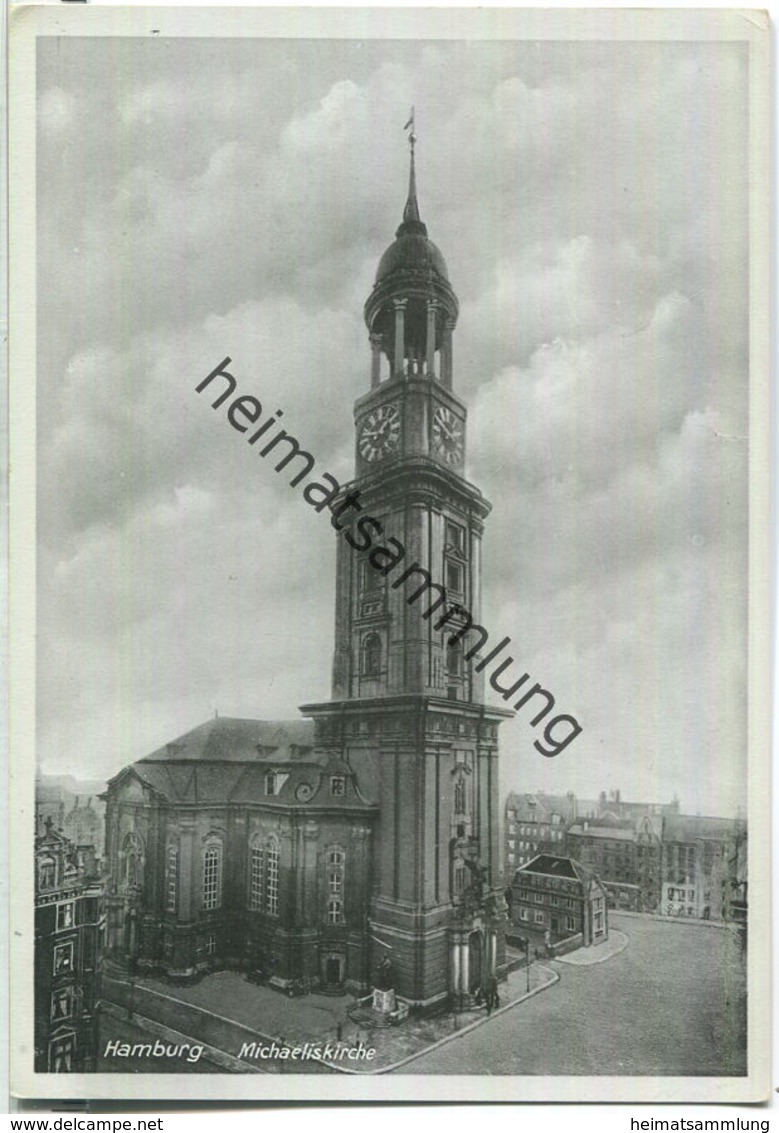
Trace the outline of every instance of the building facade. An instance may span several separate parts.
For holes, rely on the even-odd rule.
[[[640,911],[641,895],[637,878],[635,832],[634,825],[630,820],[615,819],[610,815],[600,819],[584,819],[572,824],[568,831],[566,844],[569,853],[587,869],[597,874],[606,888],[612,908]]]
[[[560,797],[538,792],[534,794],[510,793],[506,801],[504,815],[504,865],[506,877],[510,879],[516,869],[541,853],[560,854],[566,852],[565,840],[568,827],[577,815],[577,800],[572,792]]]
[[[339,536],[336,570],[336,623],[331,700],[301,708],[313,723],[281,724],[276,736],[259,721],[213,721],[126,769],[108,785],[107,826],[109,944],[120,962],[158,967],[172,978],[187,979],[220,962],[267,970],[276,985],[294,991],[329,985],[368,986],[379,962],[389,960],[397,995],[421,1010],[449,1001],[466,1002],[488,975],[503,971],[505,918],[498,790],[498,724],[512,712],[485,706],[483,664],[475,662],[468,635],[478,627],[481,586],[481,539],[490,504],[463,476],[468,409],[454,390],[453,335],[459,309],[443,256],[429,238],[418,208],[412,140],[409,188],[401,225],[381,261],[365,310],[371,350],[369,389],[354,405],[356,475],[328,504]],[[208,388],[218,406],[236,384],[229,374],[216,370],[198,389]]]
[[[55,829],[51,818],[46,818],[44,831],[35,838],[35,933],[34,1062],[36,1072],[75,1072],[90,1071],[96,1068],[97,1012],[100,988],[100,963],[104,933],[101,880],[93,846],[75,844]]]

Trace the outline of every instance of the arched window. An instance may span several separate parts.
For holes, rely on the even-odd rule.
[[[374,677],[379,675],[381,670],[382,652],[381,636],[376,632],[367,634],[363,640],[362,647],[362,672],[364,676]]]
[[[279,892],[279,843],[275,837],[271,837],[267,841],[265,849],[266,865],[265,888],[265,911],[271,915],[278,916]]]
[[[202,885],[202,906],[204,910],[213,910],[219,908],[221,903],[222,873],[222,851],[221,842],[211,841],[206,846],[203,852]]]
[[[330,846],[327,851],[327,896],[328,900],[327,913],[328,924],[341,924],[344,920],[344,891],[345,851],[339,846]]]
[[[249,890],[249,905],[251,909],[261,910],[263,906],[264,878],[264,850],[260,835],[256,835],[252,841],[250,851]]]
[[[177,907],[178,885],[179,855],[179,850],[177,844],[170,844],[167,851],[166,866],[166,880],[165,884],[166,898],[166,911],[171,912],[175,912]]]

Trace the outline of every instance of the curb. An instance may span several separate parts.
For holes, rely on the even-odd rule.
[[[612,932],[623,938],[618,947],[613,948],[600,958],[596,958],[586,962],[577,961],[569,956],[573,957],[576,953],[573,952],[563,956],[553,958],[555,962],[566,964],[573,968],[579,968],[586,969],[607,962],[624,951],[628,944],[630,939],[629,934],[617,929],[613,929]],[[581,950],[576,950],[577,953]]]

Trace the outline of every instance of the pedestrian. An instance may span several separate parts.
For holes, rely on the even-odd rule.
[[[497,981],[494,974],[487,977],[485,988],[485,1002],[487,1010],[487,1014],[490,1015],[492,1010],[499,1005],[499,1001]]]

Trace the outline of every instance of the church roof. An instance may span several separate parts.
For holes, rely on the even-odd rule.
[[[274,807],[296,805],[335,806],[339,809],[371,806],[360,792],[352,769],[344,761],[330,759],[325,765],[314,760],[313,722],[309,720],[274,721],[221,717],[208,721],[136,762],[113,779],[113,785],[130,772],[171,803],[221,805],[238,802]],[[334,774],[343,778],[343,789],[335,796],[332,791],[331,778]],[[267,779],[270,772],[275,775],[274,791],[268,794]]]
[[[269,759],[277,761],[302,759],[311,754],[314,743],[313,723],[309,720],[272,721],[241,718],[217,717],[193,729],[138,761],[136,767],[156,763],[243,763]]]

